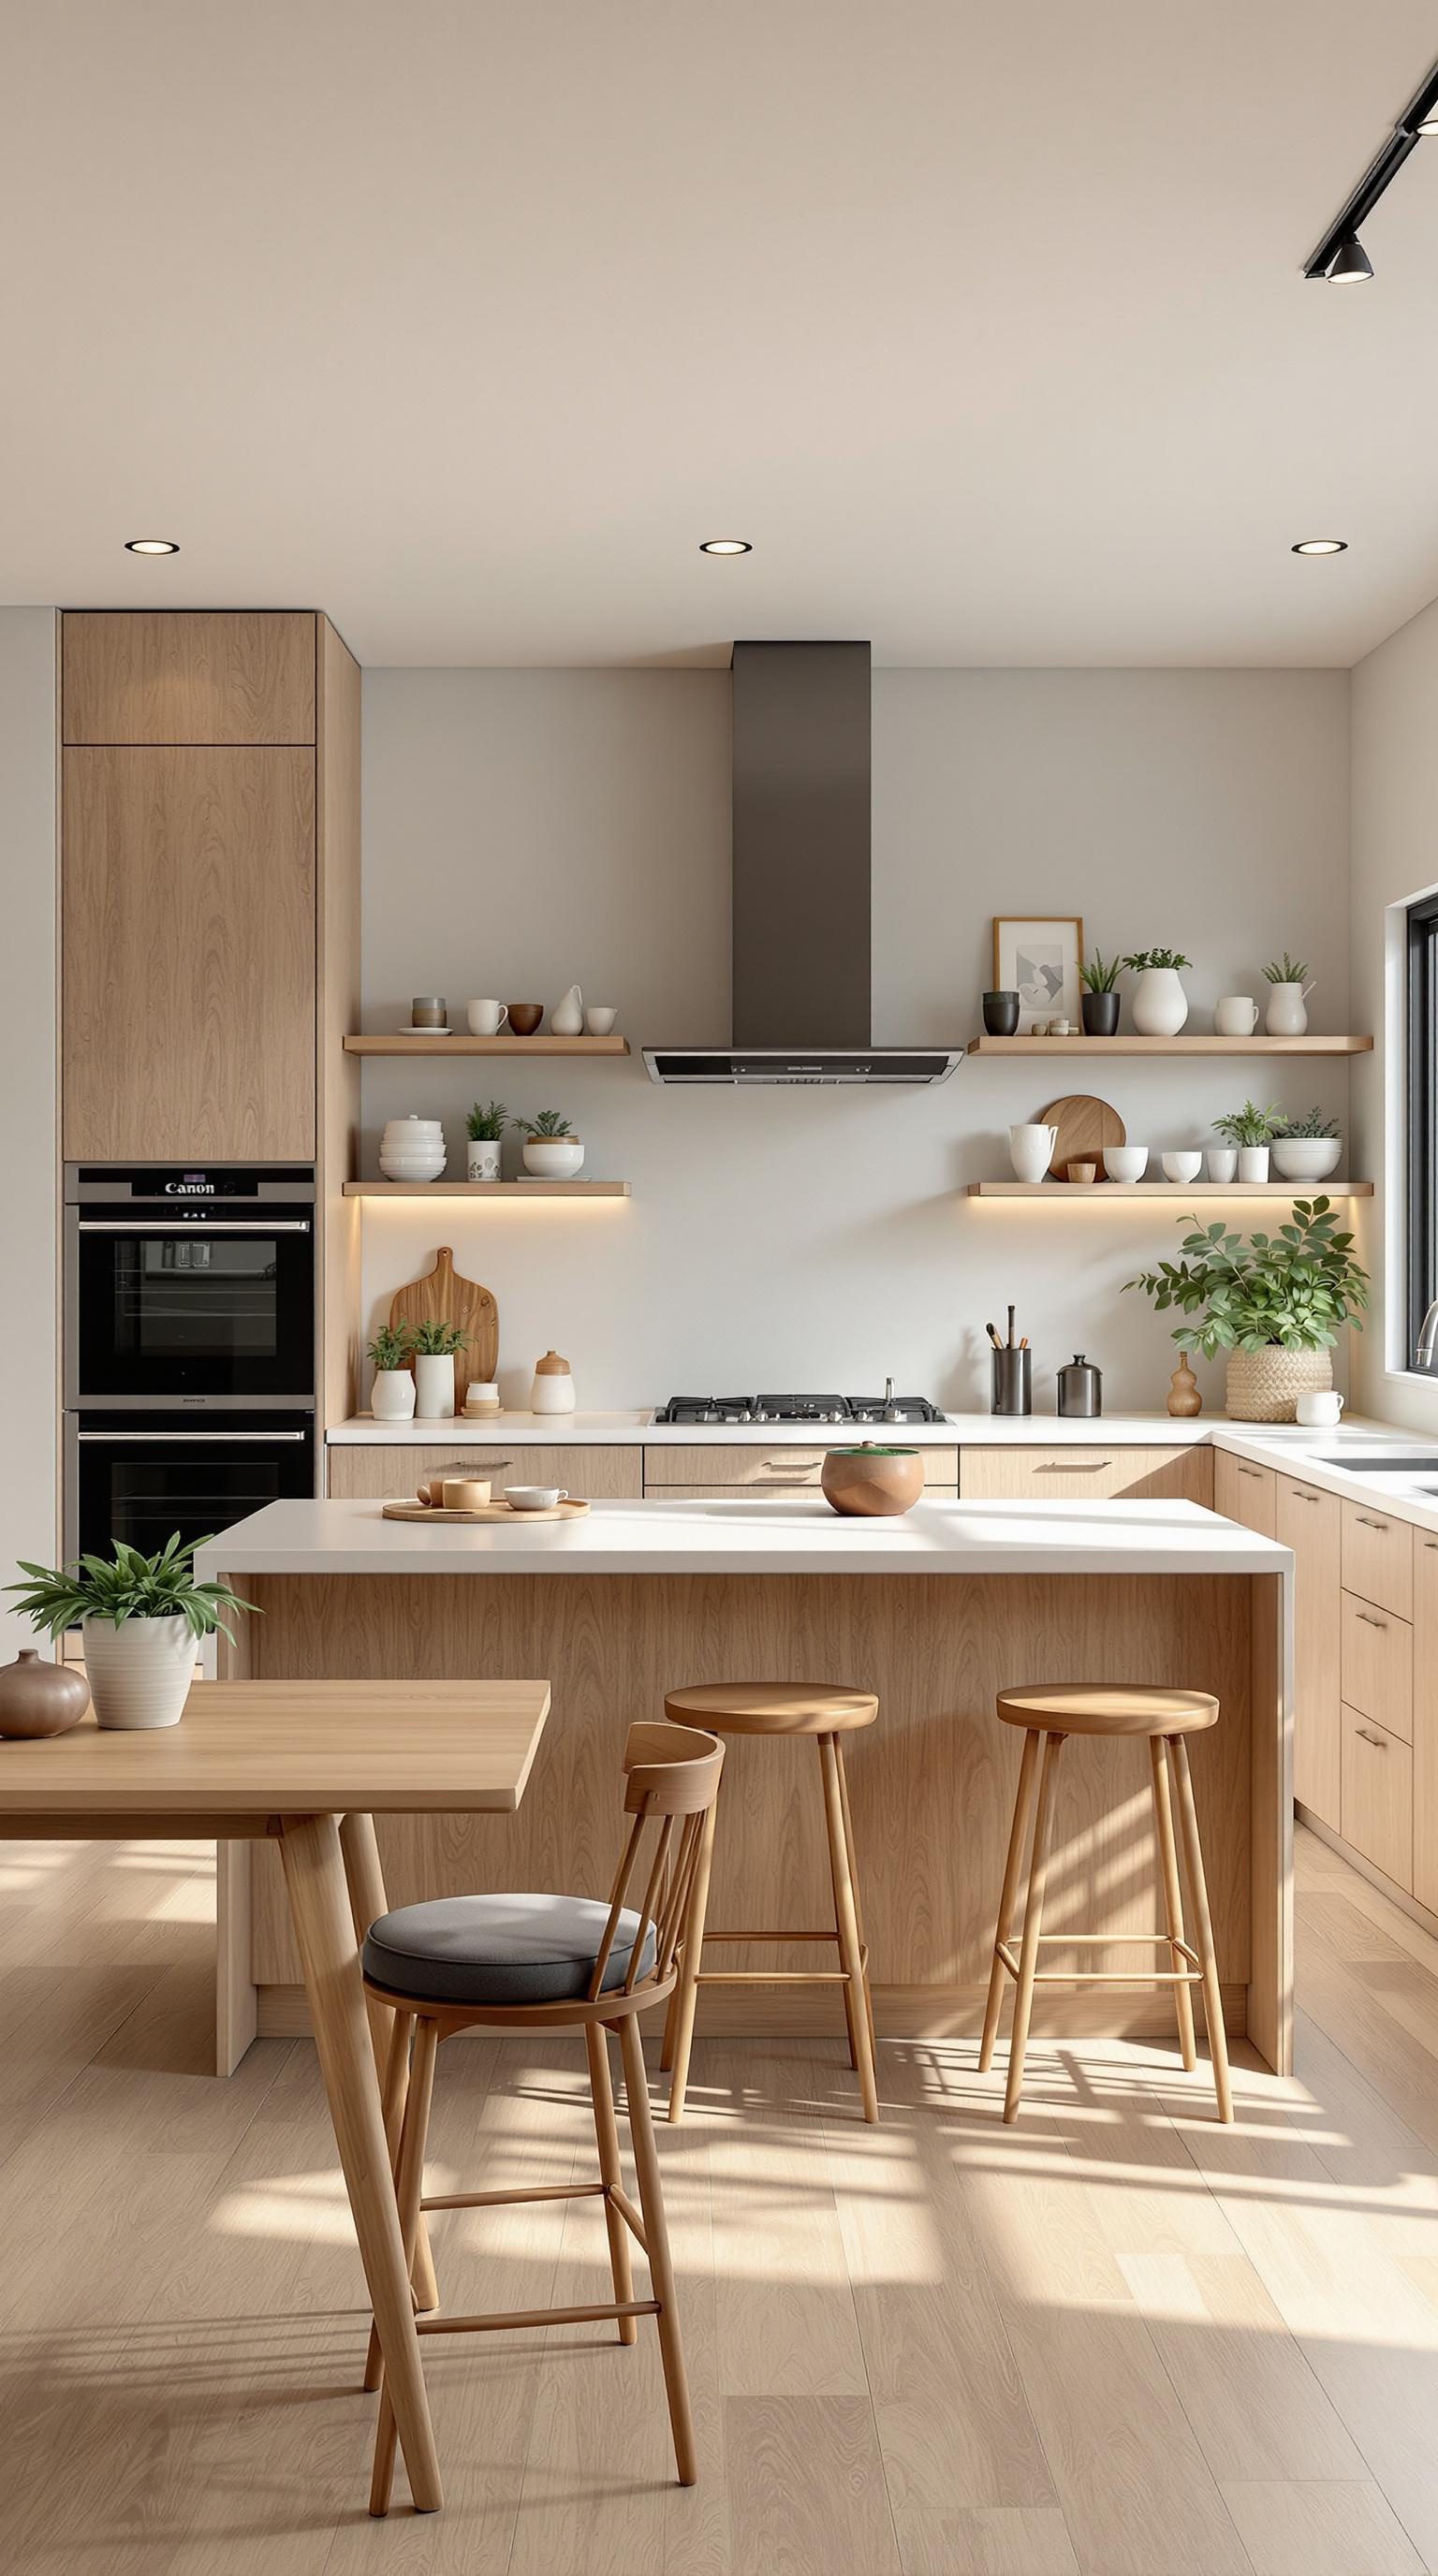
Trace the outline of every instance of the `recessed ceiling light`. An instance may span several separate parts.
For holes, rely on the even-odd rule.
[[[125,541],[126,550],[140,555],[153,556],[165,556],[177,554],[180,550],[178,542],[156,538],[143,538]]]
[[[1334,555],[1348,550],[1348,542],[1331,538],[1316,538],[1295,543],[1291,549],[1295,554],[1305,556],[1325,556]]]
[[[699,550],[706,555],[719,556],[737,556],[746,554],[754,550],[749,542],[732,538],[718,538],[701,542]]]

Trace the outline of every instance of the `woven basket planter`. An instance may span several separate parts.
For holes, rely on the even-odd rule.
[[[1276,1345],[1256,1352],[1231,1351],[1227,1361],[1226,1410],[1231,1419],[1264,1422],[1293,1422],[1296,1417],[1296,1397],[1302,1393],[1332,1388],[1332,1362],[1329,1350],[1287,1351]]]

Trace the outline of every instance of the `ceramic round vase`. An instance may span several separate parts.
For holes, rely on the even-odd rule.
[[[569,1362],[551,1348],[537,1362],[532,1383],[530,1409],[537,1414],[566,1414],[575,1411],[575,1390]]]
[[[567,1037],[581,1034],[584,1027],[584,1009],[581,989],[577,984],[570,987],[559,1002],[554,1005],[550,1014],[550,1027],[554,1035]]]
[[[415,1392],[415,1413],[417,1418],[432,1419],[452,1417],[455,1412],[455,1354],[418,1353],[414,1354]]]
[[[1274,1343],[1256,1352],[1231,1351],[1227,1362],[1226,1411],[1232,1420],[1291,1422],[1296,1419],[1296,1404],[1299,1394],[1328,1390],[1332,1383],[1332,1362],[1329,1350],[1289,1351]]]
[[[381,1421],[405,1421],[413,1418],[416,1408],[416,1381],[407,1368],[376,1371],[372,1385],[371,1408],[374,1419]]]
[[[1058,1132],[1055,1126],[1038,1122],[1011,1125],[1009,1136],[1011,1160],[1016,1178],[1021,1182],[1030,1184],[1041,1183],[1047,1175],[1054,1153]]]
[[[497,1182],[501,1175],[501,1141],[497,1139],[469,1139],[467,1143],[466,1162],[467,1178],[472,1182]]]
[[[925,1470],[922,1455],[913,1449],[867,1443],[855,1448],[830,1450],[825,1455],[820,1482],[827,1502],[837,1513],[855,1516],[894,1516],[907,1512],[920,1497],[924,1488]]]
[[[155,1618],[130,1618],[118,1626],[103,1618],[86,1618],[81,1624],[85,1666],[97,1725],[103,1729],[158,1729],[178,1724],[193,1680],[198,1647],[187,1621],[178,1615]]]
[[[523,1159],[526,1170],[533,1176],[555,1179],[573,1178],[581,1169],[584,1158],[584,1148],[580,1139],[572,1135],[560,1138],[527,1137],[523,1146]]]
[[[1140,971],[1129,1004],[1135,1032],[1149,1036],[1171,1036],[1182,1030],[1188,1015],[1188,1000],[1177,969],[1152,967]]]
[[[1313,986],[1291,981],[1271,984],[1265,1016],[1265,1029],[1269,1035],[1297,1037],[1306,1034],[1308,1023],[1306,999]]]
[[[38,1648],[23,1648],[14,1661],[0,1668],[0,1738],[32,1739],[58,1735],[77,1725],[90,1703],[90,1690],[81,1672],[43,1657]]]
[[[1202,1412],[1202,1398],[1192,1366],[1186,1356],[1181,1358],[1172,1374],[1166,1408],[1168,1415],[1175,1418],[1195,1418]]]

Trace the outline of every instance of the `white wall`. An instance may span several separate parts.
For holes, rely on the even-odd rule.
[[[15,1579],[17,1557],[49,1563],[57,1544],[56,1150],[56,620],[49,609],[0,608],[0,881],[3,885],[4,940],[0,944],[0,1092],[7,1104],[4,1207],[0,1225],[0,1307],[15,1324],[15,1361],[8,1372],[0,1492],[0,1584]],[[9,1659],[33,1635],[0,1598],[0,1659]]]
[[[1354,1393],[1365,1409],[1428,1433],[1438,1433],[1438,1387],[1405,1372],[1401,1214],[1401,979],[1384,950],[1400,925],[1386,921],[1387,909],[1438,886],[1438,831],[1435,827],[1433,746],[1438,719],[1438,604],[1434,604],[1360,662],[1352,673],[1351,949],[1354,1007],[1358,1024],[1375,1032],[1375,1052],[1354,1074],[1355,1149],[1380,1188],[1361,1225],[1365,1261],[1373,1273],[1374,1316],[1384,1316],[1386,1280],[1393,1281],[1387,1352],[1381,1321],[1366,1335],[1354,1358]]]
[[[987,1403],[984,1322],[1013,1298],[1036,1353],[1036,1404],[1052,1410],[1054,1369],[1080,1346],[1104,1366],[1109,1409],[1161,1406],[1174,1357],[1166,1325],[1120,1283],[1177,1242],[1168,1210],[1148,1203],[1056,1210],[966,1200],[967,1179],[1006,1174],[1006,1128],[1077,1082],[1072,1067],[973,1060],[936,1091],[668,1092],[649,1085],[636,1052],[642,1041],[716,1043],[727,1036],[729,699],[725,673],[425,671],[365,673],[365,1025],[402,1025],[413,992],[443,990],[457,1014],[471,994],[553,1002],[571,979],[618,1007],[637,1060],[622,1066],[366,1062],[363,1100],[370,1171],[384,1118],[411,1109],[444,1116],[453,1172],[463,1172],[463,1109],[491,1083],[514,1108],[567,1110],[586,1138],[589,1174],[632,1181],[627,1204],[366,1205],[364,1296],[370,1325],[443,1240],[498,1296],[506,1396],[521,1400],[536,1356],[552,1343],[573,1361],[581,1405],[644,1404],[676,1391],[880,1387],[886,1374],[952,1408]],[[994,912],[1078,911],[1104,951],[1172,942],[1192,955],[1196,1025],[1217,993],[1252,990],[1275,948],[1302,949],[1319,977],[1314,1026],[1347,1027],[1347,674],[1336,672],[880,671],[874,681],[875,1039],[962,1042],[977,1026]],[[1249,1064],[1129,1066],[1097,1057],[1088,1081],[1154,1149],[1205,1141],[1209,1121],[1261,1077]],[[1306,1063],[1273,1087],[1289,1107],[1346,1108],[1347,1072]]]

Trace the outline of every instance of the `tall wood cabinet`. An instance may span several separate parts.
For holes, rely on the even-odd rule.
[[[357,1069],[340,1044],[359,1009],[359,669],[329,621],[314,611],[78,611],[62,618],[62,1143],[68,1162],[303,1162],[317,1165],[322,1295],[321,1387],[330,1418],[354,1407],[357,1219],[340,1192],[352,1166],[358,1115]]]

